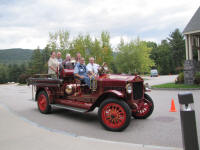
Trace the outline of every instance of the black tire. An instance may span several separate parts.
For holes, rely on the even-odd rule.
[[[117,99],[113,98],[109,98],[109,99],[104,100],[101,104],[98,110],[98,117],[101,124],[104,128],[110,131],[121,131],[125,129],[129,124],[131,119],[131,111],[127,103],[126,103],[122,100]],[[106,108],[106,112],[105,110]],[[112,112],[111,110],[112,108]]]
[[[47,114],[51,113],[51,106],[49,104],[49,99],[47,93],[44,91],[40,91],[37,96],[37,103],[39,111],[44,114]]]
[[[147,105],[148,103],[149,108],[148,112],[146,114],[142,115],[138,112],[132,112],[132,116],[136,119],[145,119],[149,117],[152,113],[154,109],[154,105],[153,101],[149,95],[145,94],[144,95],[145,100]]]

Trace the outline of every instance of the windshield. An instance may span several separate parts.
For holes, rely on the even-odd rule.
[[[151,73],[158,73],[158,71],[156,70],[151,70]]]

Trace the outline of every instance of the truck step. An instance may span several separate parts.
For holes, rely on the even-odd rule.
[[[63,105],[59,104],[51,104],[52,107],[55,107],[65,109],[79,112],[84,113],[88,111],[86,109],[78,108],[70,106]]]

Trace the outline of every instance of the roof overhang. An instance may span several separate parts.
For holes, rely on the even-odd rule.
[[[196,31],[184,32],[182,33],[185,35],[191,34],[200,33],[200,30],[194,30]]]

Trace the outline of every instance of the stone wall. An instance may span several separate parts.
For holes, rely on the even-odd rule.
[[[199,60],[196,64],[195,68],[196,70],[194,71],[199,72],[200,72],[200,64]]]
[[[195,68],[195,61],[191,60],[186,60],[184,64],[184,83],[187,84],[194,84],[194,80]]]
[[[195,72],[200,72],[200,62],[196,62],[195,60],[186,60],[184,64],[184,83],[187,84],[194,84],[194,78]]]

